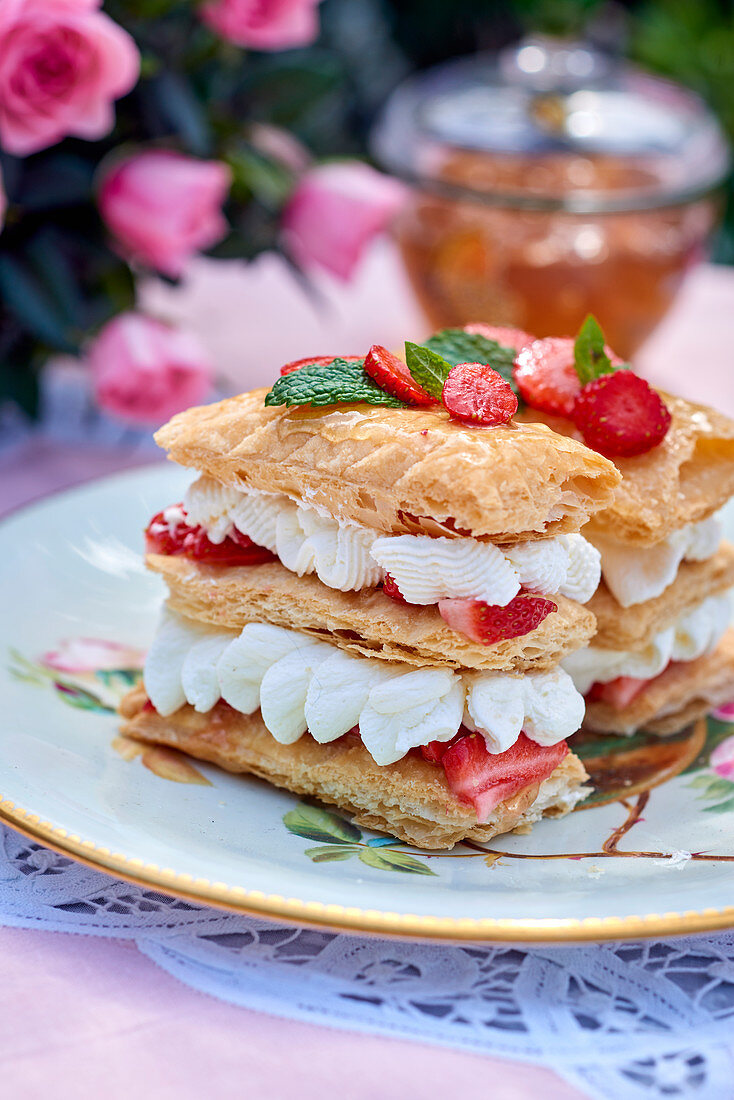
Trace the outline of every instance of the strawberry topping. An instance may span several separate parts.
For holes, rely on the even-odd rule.
[[[159,512],[150,522],[145,532],[146,553],[180,556],[214,565],[233,566],[259,564],[275,560],[274,555],[268,550],[255,544],[247,537],[234,528],[231,535],[219,544],[212,543],[202,527],[193,527],[185,522],[168,523],[163,512]]]
[[[420,753],[426,761],[436,764],[440,763],[449,746],[455,742],[456,738],[449,742],[435,741],[429,742],[428,744],[420,747]],[[465,727],[460,728],[465,729]]]
[[[285,376],[306,365],[314,364],[321,365],[326,365],[332,362],[336,356],[310,356],[286,363],[280,370],[280,375]],[[360,356],[339,356],[348,362],[359,362],[363,358]]]
[[[383,583],[383,593],[397,602],[404,604],[408,602],[401,593],[395,580],[388,572],[385,576]]]
[[[520,593],[505,606],[491,605],[483,601],[460,598],[443,599],[438,602],[439,613],[446,623],[454,630],[483,645],[490,645],[500,641],[525,635],[535,629],[550,613],[557,611],[557,606],[553,601],[537,596]]]
[[[517,398],[512,388],[499,373],[487,364],[477,363],[459,363],[450,370],[443,387],[442,400],[448,411],[457,419],[486,426],[498,426],[510,420],[517,410],[518,404]]]
[[[383,346],[375,344],[370,349],[364,361],[364,370],[381,389],[395,397],[410,404],[422,406],[435,405],[436,401],[414,380],[406,364]]]
[[[474,323],[464,326],[464,331],[470,334],[479,335],[496,342],[503,346],[510,347],[517,351],[526,345],[532,343],[536,337],[522,330],[504,326],[495,326],[483,323]]]
[[[593,684],[586,697],[587,701],[592,702],[600,701],[608,704],[617,710],[623,710],[638,696],[651,681],[647,679],[642,679],[626,676],[621,676],[607,683],[597,682]]]
[[[576,397],[573,409],[573,420],[589,447],[608,457],[631,457],[645,453],[660,444],[668,431],[671,421],[671,414],[659,395],[644,380],[629,370],[620,370],[595,379],[587,384]]]
[[[513,372],[515,381],[522,397],[529,406],[554,415],[571,417],[575,398],[580,391],[581,385],[574,364],[574,340],[569,338],[546,338],[534,341],[521,349],[516,357]]]
[[[540,746],[522,733],[511,748],[500,754],[489,754],[483,735],[475,733],[461,736],[451,744],[442,755],[440,761],[445,771],[447,783],[452,792],[462,801],[472,803],[479,822],[486,821],[497,805],[531,784],[539,784],[551,775],[568,753],[568,746],[564,740],[553,746]]]

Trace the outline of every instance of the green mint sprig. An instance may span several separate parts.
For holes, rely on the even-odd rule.
[[[405,341],[406,364],[415,382],[433,397],[440,401],[442,397],[443,386],[453,365],[443,357],[427,345],[421,345]]]
[[[594,315],[588,314],[574,342],[574,366],[582,386],[603,375],[611,373],[620,368],[611,363],[605,349],[605,338],[602,330]],[[629,369],[629,364],[624,364],[625,368]]]
[[[350,362],[341,358],[336,358],[327,364],[307,364],[278,379],[265,398],[265,406],[296,405],[318,407],[347,403],[364,403],[395,408],[406,407],[405,403],[382,390],[364,371],[363,361]]]

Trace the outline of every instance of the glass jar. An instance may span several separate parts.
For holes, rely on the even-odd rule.
[[[721,185],[729,170],[728,147],[716,120],[696,95],[612,59],[587,44],[532,37],[501,53],[453,62],[410,79],[395,91],[373,133],[373,150],[383,168],[413,183],[413,196],[395,229],[409,276],[431,322],[438,327],[482,321],[512,325],[538,335],[573,335],[589,311],[597,315],[614,350],[626,358],[637,348],[669,308],[688,268],[703,256],[721,209]]]

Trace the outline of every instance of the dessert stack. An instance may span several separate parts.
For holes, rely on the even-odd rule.
[[[354,814],[357,822],[427,848],[446,848],[465,838],[478,840],[570,810],[584,795],[585,770],[566,744],[583,720],[585,701],[560,663],[591,641],[595,617],[583,606],[600,584],[599,552],[578,532],[595,515],[610,507],[620,476],[608,459],[542,424],[517,422],[511,354],[496,341],[453,330],[406,349],[407,364],[377,345],[363,358],[311,358],[287,365],[271,391],[260,390],[178,415],[155,436],[172,460],[199,473],[181,504],[170,504],[151,521],[146,533],[148,566],[164,578],[170,592],[145,666],[144,683],[122,703],[125,735],[170,746],[234,772],[251,773],[288,790],[322,799]]]
[[[589,317],[576,340],[561,338],[535,340],[526,333],[472,326],[486,334],[499,334],[515,348],[514,377],[526,405],[524,419],[548,423],[557,432],[583,439],[591,447],[613,459],[623,478],[611,505],[596,514],[582,532],[601,553],[602,582],[588,605],[597,619],[597,632],[591,644],[562,662],[587,701],[585,728],[599,732],[631,734],[640,729],[669,735],[734,696],[734,636],[729,591],[734,585],[734,546],[722,540],[721,525],[715,514],[734,492],[734,421],[713,410],[654,390],[613,354],[594,319]]]

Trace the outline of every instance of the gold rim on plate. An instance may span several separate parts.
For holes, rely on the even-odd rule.
[[[451,941],[528,943],[591,942],[671,936],[726,930],[734,927],[734,907],[631,916],[575,919],[457,918],[382,911],[314,902],[210,881],[111,851],[51,823],[5,799],[0,799],[0,820],[27,837],[93,868],[116,876],[140,886],[193,901],[245,914],[352,933],[447,942]]]

